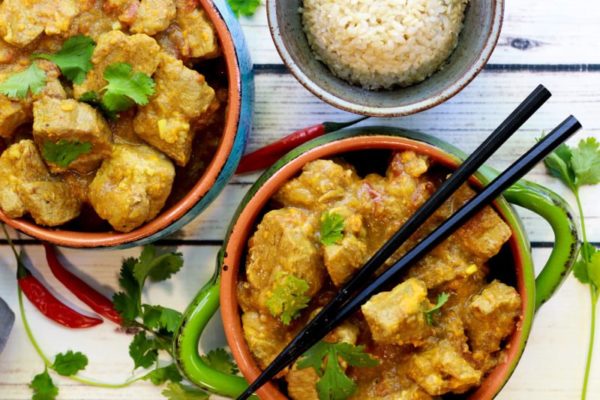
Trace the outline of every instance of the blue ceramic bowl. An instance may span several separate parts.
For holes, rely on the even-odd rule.
[[[147,244],[176,232],[201,213],[219,194],[233,175],[244,151],[251,128],[254,100],[254,83],[251,60],[240,25],[225,0],[200,0],[200,4],[214,26],[218,36],[226,66],[229,84],[228,93],[228,104],[222,137],[213,158],[203,174],[183,198],[165,209],[153,220],[129,233],[107,232],[86,232],[62,229],[51,229],[37,225],[29,220],[8,218],[0,211],[0,219],[17,230],[41,240],[62,246],[84,248],[98,248],[102,247],[125,248]]]

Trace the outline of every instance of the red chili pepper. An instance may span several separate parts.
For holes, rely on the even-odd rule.
[[[17,277],[18,283],[22,291],[33,305],[44,315],[50,319],[68,328],[87,328],[103,323],[102,319],[87,316],[80,313],[67,306],[61,302],[45,287],[30,272],[23,264],[15,252],[15,256],[17,256]]]
[[[112,301],[99,292],[77,276],[65,268],[59,260],[56,253],[54,246],[44,243],[44,247],[48,264],[55,277],[79,299],[97,313],[121,326],[122,318],[114,308]]]
[[[363,117],[358,119],[344,123],[326,122],[296,131],[281,139],[244,156],[241,161],[236,172],[238,174],[251,172],[269,167],[285,154],[300,145],[308,141],[328,133],[336,131],[355,124],[364,120],[369,117]]]

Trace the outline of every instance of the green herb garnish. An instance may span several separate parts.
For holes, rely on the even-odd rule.
[[[594,138],[589,138],[580,141],[577,147],[572,148],[565,144],[562,145],[544,160],[546,166],[550,174],[560,179],[571,191],[575,197],[580,216],[583,238],[583,244],[577,261],[573,268],[574,275],[581,283],[589,285],[591,297],[591,327],[589,344],[582,391],[582,399],[586,398],[594,346],[595,338],[596,312],[598,300],[600,296],[600,251],[588,242],[584,215],[580,195],[580,188],[585,185],[594,185],[600,183],[600,143]]]
[[[436,303],[433,307],[428,310],[424,311],[425,319],[428,325],[433,325],[435,316],[439,311],[446,303],[450,297],[448,293],[442,292],[444,293],[439,294]]]
[[[43,53],[33,54],[31,58],[39,58],[51,61],[57,65],[65,77],[76,84],[80,84],[84,81],[87,74],[93,67],[91,59],[96,45],[92,38],[83,35],[79,35],[70,38],[65,41],[60,51],[54,54],[47,54]]]
[[[68,351],[68,352],[56,355],[52,368],[56,372],[60,375],[65,376],[72,376],[85,369],[88,363],[88,358],[83,353],[79,352]]]
[[[339,243],[343,239],[344,219],[341,215],[333,212],[328,212],[321,215],[320,234],[320,240],[322,244],[326,246],[333,245]]]
[[[259,6],[260,6],[261,2],[260,0],[227,0],[231,8],[236,15],[237,16],[241,15],[246,16],[252,16],[256,11]]]
[[[238,369],[232,358],[230,354],[222,348],[218,348],[211,351],[205,355],[201,357],[204,362],[209,366],[217,370],[227,374],[236,374],[238,371]]]
[[[375,367],[379,362],[366,353],[363,346],[357,346],[347,343],[330,343],[321,341],[306,352],[297,364],[299,369],[311,367],[316,371],[319,378],[316,387],[320,400],[344,400],[351,396],[356,390],[357,386],[355,382],[350,378],[346,374],[340,363],[340,357],[350,366],[359,367]]]
[[[88,142],[70,141],[62,139],[55,143],[49,140],[45,140],[43,144],[42,153],[43,157],[49,162],[58,165],[59,167],[66,168],[82,155],[90,153],[92,149],[92,144]]]
[[[266,306],[274,317],[279,317],[282,322],[286,325],[290,324],[292,320],[296,318],[301,310],[307,307],[311,297],[305,296],[309,289],[309,284],[304,280],[288,274],[284,275],[280,274],[275,278],[278,282],[275,286],[271,295],[266,302]]]
[[[47,79],[45,72],[34,63],[32,63],[28,68],[21,72],[15,74],[11,76],[6,80],[0,84],[0,93],[15,99],[23,99],[27,97],[28,93],[37,94],[45,87]]]
[[[155,93],[155,81],[149,76],[140,72],[134,72],[132,66],[127,63],[115,63],[106,68],[104,74],[104,78],[108,83],[104,90],[102,98],[102,103],[106,109],[112,112],[119,112],[127,110],[135,104],[142,105],[146,105],[149,101],[149,97]]]
[[[162,395],[166,397],[169,400],[209,400],[209,394],[203,390],[187,385],[183,385],[179,383],[169,383],[166,389],[162,391]]]
[[[46,368],[45,371],[35,376],[29,386],[33,391],[32,400],[54,400],[58,394],[59,390],[53,381],[49,374]]]

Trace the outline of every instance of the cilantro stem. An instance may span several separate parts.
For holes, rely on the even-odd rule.
[[[26,334],[30,342],[43,362],[46,368],[53,370],[53,362],[45,355],[34,336],[26,316],[22,292],[20,288],[18,288],[18,297],[20,314]],[[89,386],[113,389],[118,389],[127,387],[134,383],[147,377],[151,372],[139,376],[128,380],[124,382],[115,384],[111,383],[99,382],[94,381],[75,375],[67,377],[69,379]]]
[[[582,230],[583,242],[587,244],[587,236],[585,224],[583,208],[579,193],[579,189],[578,188],[574,190],[573,191],[578,209],[580,221],[581,228]]]
[[[595,340],[595,334],[596,316],[598,297],[598,292],[593,285],[590,285],[590,290],[592,302],[591,309],[591,320],[590,337],[589,341],[587,358],[586,362],[586,366],[582,391],[582,395],[581,399],[584,400],[586,399],[590,372]]]

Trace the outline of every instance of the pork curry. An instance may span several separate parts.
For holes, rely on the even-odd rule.
[[[196,0],[4,0],[0,5],[0,209],[11,219],[29,215],[37,224],[51,227],[60,226],[91,231],[110,229],[106,222],[116,231],[128,232],[155,218],[164,206],[178,201],[205,170],[220,140],[227,98],[227,83],[215,29]]]
[[[504,344],[516,328],[521,314],[521,299],[514,287],[497,278],[496,268],[512,271],[512,264],[491,262],[511,236],[511,230],[492,207],[486,207],[424,258],[409,269],[395,287],[374,296],[356,313],[279,376],[282,388],[293,400],[338,399],[437,399],[447,395],[464,394],[477,387],[491,370],[503,360]],[[394,154],[385,173],[370,173],[361,178],[354,167],[343,161],[319,160],[308,163],[299,176],[286,183],[274,196],[272,208],[263,217],[249,241],[245,268],[237,290],[245,339],[258,365],[265,368],[311,317],[333,297],[337,291],[436,189],[445,177],[428,157],[406,151]],[[391,264],[474,195],[474,191],[465,185],[446,202],[387,262]]]

